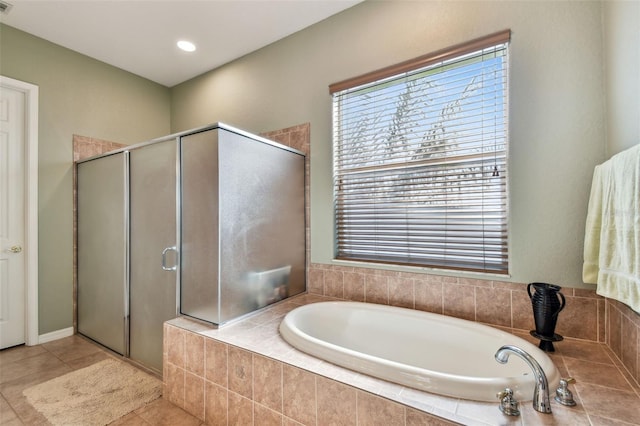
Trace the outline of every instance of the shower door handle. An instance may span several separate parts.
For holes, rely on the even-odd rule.
[[[176,246],[172,246],[170,247],[166,247],[162,252],[162,269],[166,271],[176,271],[178,266],[177,264],[178,254],[177,248]],[[176,263],[172,266],[167,266],[166,259],[167,261],[167,252],[168,252],[173,250],[176,254]]]

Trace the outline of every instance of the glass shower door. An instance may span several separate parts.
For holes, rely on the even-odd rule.
[[[177,316],[178,239],[177,228],[177,139],[171,139],[166,141],[150,144],[134,149],[130,153],[130,332],[129,355],[131,359],[162,373],[162,344],[163,322]]]
[[[126,322],[127,260],[127,153],[120,153],[79,163],[77,167],[77,205],[78,213],[77,248],[77,324],[78,332],[90,338],[122,355],[126,354]]]

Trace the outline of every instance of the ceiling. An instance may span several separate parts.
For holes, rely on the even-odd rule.
[[[12,6],[4,13],[0,13],[0,22],[169,87],[173,86],[263,47],[357,4],[362,0],[128,0],[0,0]],[[183,38],[196,44],[197,50],[191,53],[183,52],[175,44]]]

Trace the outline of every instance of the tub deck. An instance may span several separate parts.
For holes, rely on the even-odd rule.
[[[409,388],[364,375],[326,362],[298,351],[280,337],[278,328],[283,317],[294,308],[310,303],[335,300],[327,297],[305,294],[291,298],[219,329],[182,317],[165,323],[164,384],[164,397],[207,422],[223,409],[231,424],[231,417],[243,412],[252,416],[251,424],[262,425],[267,414],[278,424],[285,424],[289,418],[303,424],[325,424],[326,416],[341,415],[345,424],[365,424],[368,418],[384,419],[385,424],[449,424],[453,422],[468,425],[539,425],[599,425],[610,424],[616,420],[640,425],[640,389],[635,388],[615,362],[615,358],[606,345],[568,338],[556,345],[556,352],[550,356],[564,377],[573,375],[578,381],[572,387],[578,406],[566,408],[552,400],[552,415],[536,413],[528,402],[520,405],[521,417],[506,417],[498,409],[498,403],[478,402],[442,396]],[[532,343],[538,343],[524,330],[507,330]],[[265,374],[276,372],[278,383],[265,382]],[[329,401],[340,406],[329,412],[321,408]],[[280,386],[279,401],[273,402],[277,392],[264,390]],[[245,404],[240,411],[236,410],[241,402]],[[227,397],[219,399],[222,392]]]

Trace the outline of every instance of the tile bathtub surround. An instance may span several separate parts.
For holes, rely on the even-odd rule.
[[[285,425],[371,424],[390,425],[438,425],[456,422],[467,425],[493,425],[498,424],[521,425],[583,425],[640,424],[640,387],[626,373],[612,351],[603,343],[568,338],[556,345],[557,352],[551,355],[563,377],[574,376],[578,382],[571,386],[578,404],[575,408],[564,407],[552,401],[553,415],[546,415],[535,412],[527,401],[520,404],[522,415],[513,419],[499,413],[497,403],[485,403],[455,399],[419,391],[353,372],[307,355],[293,348],[281,339],[278,332],[279,323],[287,312],[303,304],[336,299],[318,295],[306,294],[293,297],[219,329],[185,318],[178,318],[165,324],[164,371],[164,397],[208,424]],[[531,341],[536,341],[525,331],[514,330],[514,334]]]
[[[529,331],[535,328],[531,304],[525,284],[381,270],[311,263],[307,289],[309,293],[349,300],[397,306],[437,313],[492,325]],[[590,290],[563,288],[561,292],[567,299],[566,307],[559,315],[556,332],[564,336],[605,343],[605,299]]]
[[[371,393],[250,350],[207,336],[206,326],[185,319],[178,319],[171,322],[178,325],[165,324],[164,398],[210,425],[328,425],[332,424],[437,425],[449,425],[453,423],[424,412]],[[264,332],[267,340],[273,333],[266,330],[252,331],[248,324],[261,329],[255,322],[243,323],[231,327],[242,332],[234,338],[244,338],[248,341]],[[188,353],[202,362],[196,366],[187,364]],[[299,363],[305,364],[311,358],[299,353]],[[287,344],[281,341],[280,348],[272,347],[268,352],[281,350]],[[184,326],[197,328],[200,333],[183,329]],[[203,375],[194,374],[190,371],[202,368]],[[272,318],[279,323],[281,316]],[[291,304],[291,308],[301,305]],[[198,338],[204,339],[202,345]],[[220,330],[208,330],[215,333]]]
[[[606,325],[607,329],[606,334],[607,338],[606,343],[635,380],[640,384],[640,315],[624,304],[612,299],[606,299],[607,319]]]
[[[527,331],[535,328],[530,300],[527,291],[527,284],[400,272],[311,263],[308,275],[308,292],[342,299],[384,304],[404,307],[447,315],[506,328]],[[606,343],[633,379],[640,384],[640,315],[622,303],[599,296],[593,290],[566,288],[561,289],[567,300],[565,309],[559,314],[556,332],[565,337]]]

